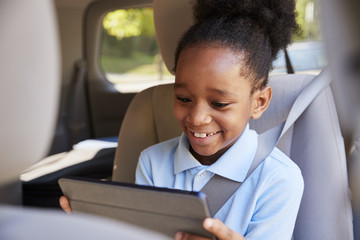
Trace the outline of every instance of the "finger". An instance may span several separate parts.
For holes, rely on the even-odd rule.
[[[206,218],[203,223],[203,227],[208,231],[213,234],[220,240],[245,240],[245,238],[240,234],[234,231],[228,227],[222,222],[218,219],[214,218]]]
[[[59,202],[61,207],[66,213],[71,214],[72,212],[69,201],[68,201],[67,197],[63,196],[62,195],[59,199]]]
[[[211,239],[207,238],[195,235],[189,233],[181,232],[177,232],[175,235],[175,240],[209,240]]]

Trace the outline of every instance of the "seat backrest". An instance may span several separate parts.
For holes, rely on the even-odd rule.
[[[294,233],[295,239],[352,239],[352,219],[348,188],[345,152],[331,89],[329,87],[317,96],[291,128],[280,140],[277,146],[295,162],[301,168],[305,183],[305,189]],[[157,143],[180,135],[181,131],[173,114],[173,84],[167,84],[150,88],[136,95],[129,107],[120,131],[117,151],[115,157],[113,176],[113,181],[134,182],[135,178],[135,170],[139,154],[145,148]],[[269,84],[273,90],[273,98],[267,110],[259,120],[250,120],[250,127],[260,133],[265,131],[277,125],[286,119],[292,105],[300,91],[313,79],[313,75],[281,75],[270,77]]]

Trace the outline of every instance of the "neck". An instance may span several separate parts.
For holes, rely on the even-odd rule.
[[[229,148],[222,149],[214,154],[209,156],[199,155],[201,154],[196,153],[190,145],[190,152],[193,156],[195,158],[203,165],[211,165],[217,161],[226,151]]]

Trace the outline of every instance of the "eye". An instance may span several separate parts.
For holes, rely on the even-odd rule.
[[[190,102],[192,101],[188,98],[178,97],[176,97],[178,101],[184,103]]]
[[[229,105],[229,103],[221,103],[217,102],[213,102],[211,103],[213,107],[218,108],[223,108]]]

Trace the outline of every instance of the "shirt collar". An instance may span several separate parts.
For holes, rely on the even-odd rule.
[[[214,173],[230,179],[235,181],[242,182],[245,178],[256,152],[257,146],[257,133],[254,131],[249,129],[248,123],[240,137],[218,160],[213,164],[207,168],[207,170]],[[182,134],[179,141],[179,145],[176,151],[174,161],[174,172],[175,174],[195,167],[202,166],[192,155],[189,150],[190,143],[185,134]]]
[[[189,149],[190,144],[188,139],[184,133],[182,133],[182,134],[179,141],[179,145],[177,149],[176,150],[174,160],[174,173],[176,174],[183,171],[200,166],[202,166],[201,163],[196,160],[190,152]]]

